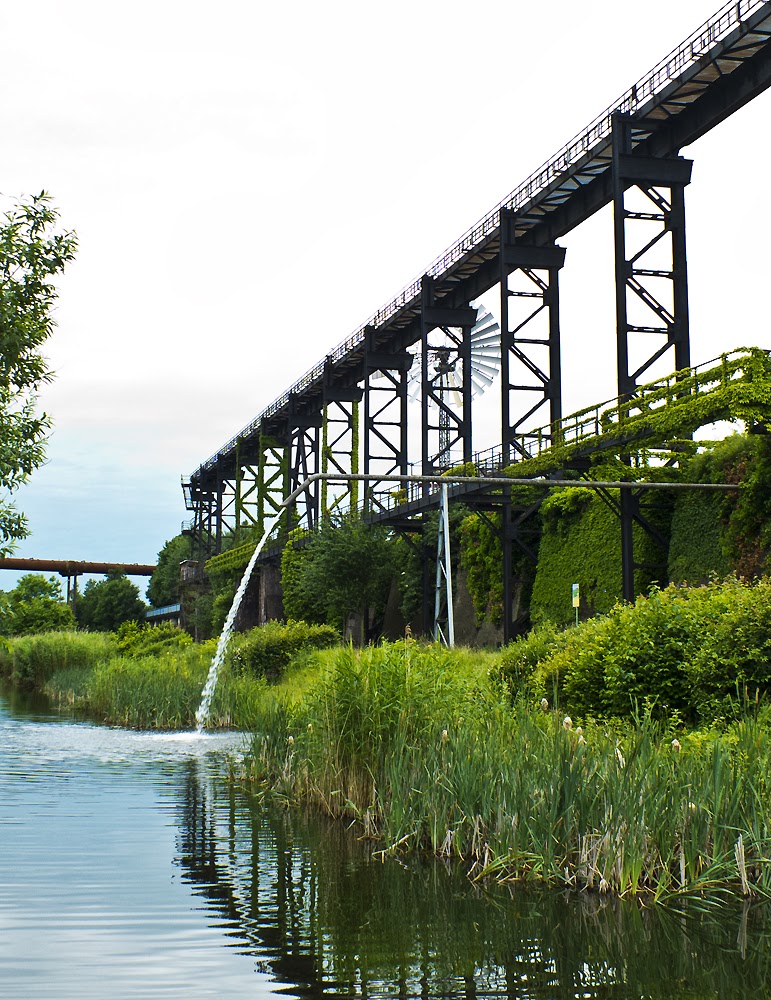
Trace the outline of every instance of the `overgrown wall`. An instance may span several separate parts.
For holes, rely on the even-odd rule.
[[[586,618],[609,611],[621,598],[622,580],[619,518],[600,497],[586,489],[575,488],[553,493],[541,507],[542,533],[530,610],[533,623],[549,621],[564,625],[574,621],[575,612],[572,603],[572,583],[578,583],[580,590],[580,618]],[[651,569],[638,569],[635,573],[635,592],[645,592],[653,582],[660,582],[666,571],[666,555],[640,526],[634,525],[634,561],[650,566],[661,565],[660,574]],[[669,517],[665,509],[655,516],[659,529],[667,533]]]

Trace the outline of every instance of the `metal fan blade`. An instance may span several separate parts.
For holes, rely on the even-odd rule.
[[[470,333],[471,347],[471,371],[472,395],[475,397],[480,395],[492,384],[500,369],[501,359],[500,327],[492,313],[484,305],[478,305],[477,310],[477,320]]]

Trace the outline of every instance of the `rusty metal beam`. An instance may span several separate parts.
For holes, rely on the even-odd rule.
[[[65,577],[70,577],[85,574],[109,574],[115,572],[121,572],[128,576],[150,576],[155,572],[156,566],[147,564],[133,564],[35,559],[7,557],[0,559],[0,569],[39,572],[53,572]]]

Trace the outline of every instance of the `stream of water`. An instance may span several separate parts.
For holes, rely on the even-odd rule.
[[[14,1000],[255,998],[278,992],[295,996],[440,1000],[601,998],[605,1000],[768,997],[771,986],[771,929],[765,908],[725,907],[709,912],[696,903],[680,913],[588,896],[473,887],[458,869],[415,859],[381,861],[344,826],[315,817],[263,808],[223,780],[228,753],[241,753],[242,740],[236,735],[138,733],[60,717],[39,703],[0,694],[0,997]]]

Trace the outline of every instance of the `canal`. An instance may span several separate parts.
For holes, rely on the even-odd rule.
[[[339,823],[259,805],[225,781],[228,757],[243,750],[240,736],[137,733],[61,717],[43,703],[0,692],[0,996],[12,999],[257,997],[275,993],[300,997],[447,998],[650,998],[765,997],[771,995],[771,928],[765,906],[707,906],[697,899],[678,909],[653,908],[593,896],[473,886],[457,867],[414,859],[381,859]]]

